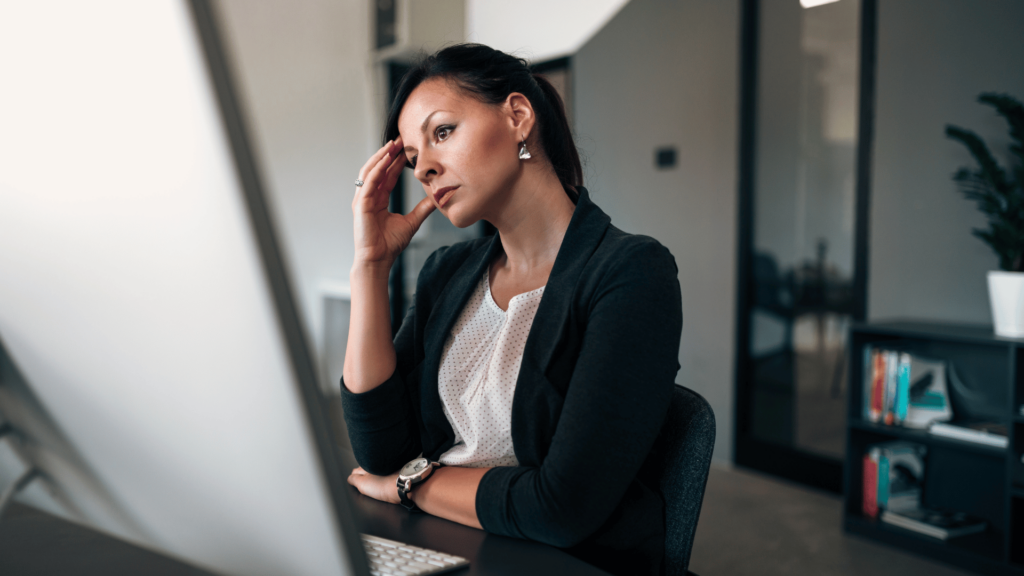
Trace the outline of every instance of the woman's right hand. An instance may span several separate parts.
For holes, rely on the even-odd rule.
[[[355,266],[366,266],[388,271],[401,252],[407,247],[415,233],[435,207],[430,197],[424,197],[407,215],[392,213],[388,210],[390,195],[406,162],[401,137],[381,148],[368,160],[359,173],[359,177],[364,183],[362,187],[357,187],[353,203],[355,247]]]

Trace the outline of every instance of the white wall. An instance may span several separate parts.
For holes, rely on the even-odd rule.
[[[512,2],[489,0],[465,0],[466,12],[466,37],[468,41],[481,43],[535,62],[539,62],[573,54],[612,18],[630,0],[519,0]]]
[[[910,317],[949,321],[991,323],[984,272],[999,267],[992,250],[969,234],[972,228],[986,226],[974,203],[963,200],[950,178],[957,167],[974,164],[963,146],[943,136],[947,122],[975,130],[993,147],[1005,152],[1008,141],[1006,123],[989,107],[974,102],[979,93],[988,91],[1007,92],[1024,99],[1024,3],[1017,0],[944,0],[940,5],[931,0],[880,1],[879,9],[877,99],[871,200],[870,265],[868,303],[870,319]]]
[[[365,160],[378,146],[381,108],[384,100],[371,51],[369,2],[354,0],[341,2],[311,1],[294,3],[283,0],[221,0],[217,3],[227,46],[235,67],[237,89],[249,116],[252,143],[261,162],[264,179],[303,315],[316,343],[321,344],[322,318],[319,288],[326,280],[347,281],[354,253],[351,205],[353,182]]]
[[[715,460],[732,461],[736,258],[739,6],[736,0],[694,0],[682,3],[663,0],[633,0],[574,56],[576,123],[578,141],[585,156],[585,183],[596,203],[611,215],[613,224],[626,231],[653,236],[670,249],[677,261],[683,301],[684,325],[677,382],[701,393],[713,406],[718,424]],[[678,148],[678,167],[659,172],[654,166],[654,149],[665,144]]]

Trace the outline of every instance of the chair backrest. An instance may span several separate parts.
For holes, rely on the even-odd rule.
[[[716,434],[715,415],[708,402],[695,391],[676,385],[666,419],[646,464],[650,465],[666,507],[665,572],[666,576],[683,576],[687,574],[690,556],[706,485]]]

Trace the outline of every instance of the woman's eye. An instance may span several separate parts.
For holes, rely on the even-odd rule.
[[[443,141],[447,139],[450,135],[453,128],[450,126],[440,126],[436,132],[436,136],[439,141]]]

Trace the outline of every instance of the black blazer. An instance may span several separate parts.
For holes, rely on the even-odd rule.
[[[616,574],[658,574],[664,549],[664,504],[656,490],[656,480],[645,473],[644,463],[664,420],[677,372],[682,323],[681,297],[675,262],[669,251],[652,238],[624,233],[610,224],[610,218],[591,201],[585,188],[580,188],[579,200],[557,256],[527,340],[513,399],[511,433],[519,467],[494,467],[481,479],[476,498],[477,516],[486,531],[555,545]],[[367,393],[353,394],[342,384],[342,400],[353,449],[359,464],[372,474],[389,475],[420,454],[435,460],[454,444],[454,432],[444,413],[438,389],[438,375],[444,343],[478,281],[502,249],[499,235],[440,248],[427,260],[418,278],[416,296],[396,336],[397,370],[387,381]]]

